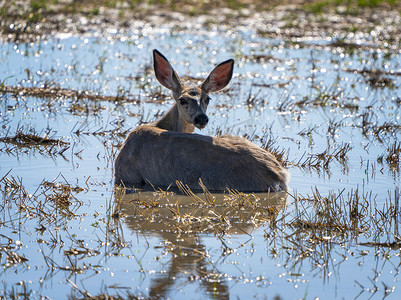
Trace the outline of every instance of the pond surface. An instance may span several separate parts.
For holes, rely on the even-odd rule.
[[[0,81],[2,92],[0,103],[0,185],[2,192],[0,208],[0,260],[2,266],[0,296],[40,298],[81,298],[103,294],[148,298],[192,299],[217,298],[273,298],[294,299],[319,297],[323,299],[376,298],[399,299],[401,295],[400,274],[399,197],[401,140],[401,58],[398,49],[374,47],[370,36],[355,36],[350,40],[322,40],[306,38],[287,40],[267,38],[253,31],[234,31],[182,30],[167,27],[156,29],[147,27],[127,34],[87,35],[80,37],[61,34],[37,43],[17,44],[3,42],[0,46]],[[183,196],[164,191],[125,195],[115,191],[113,185],[113,160],[128,131],[143,123],[156,120],[174,104],[169,92],[156,81],[152,70],[151,52],[157,48],[168,58],[179,75],[196,82],[205,78],[215,65],[229,58],[236,59],[234,77],[228,89],[213,96],[208,109],[209,125],[199,133],[207,135],[229,134],[245,136],[257,144],[284,154],[291,177],[289,195],[248,195],[231,192],[219,195],[206,194]],[[72,97],[33,93],[32,87],[61,89],[74,92]],[[51,143],[20,142],[16,137],[19,133],[49,138],[59,142]],[[113,96],[108,101],[99,96]]]

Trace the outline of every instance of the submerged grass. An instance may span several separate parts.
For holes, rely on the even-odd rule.
[[[45,133],[43,136],[39,135],[33,127],[21,127],[16,130],[15,135],[11,136],[0,137],[0,145],[3,144],[0,148],[0,151],[9,155],[19,155],[22,151],[22,153],[26,153],[32,151],[36,151],[43,155],[55,156],[59,155],[63,156],[64,152],[70,148],[70,143],[63,141],[60,139],[56,139],[49,137],[50,132]]]
[[[141,193],[120,198],[122,211],[126,213],[125,221],[132,230],[142,232],[149,232],[160,235],[165,240],[165,249],[172,255],[170,268],[166,273],[177,272],[176,265],[184,263],[183,256],[188,261],[208,261],[210,255],[203,246],[194,246],[194,239],[207,232],[213,233],[221,243],[221,256],[226,257],[239,250],[230,243],[230,235],[235,234],[252,236],[252,231],[260,226],[264,226],[265,237],[269,250],[269,255],[274,258],[281,257],[289,266],[289,270],[294,270],[303,262],[311,266],[314,273],[320,273],[322,277],[328,278],[332,272],[338,272],[339,265],[355,255],[354,245],[358,245],[361,255],[372,255],[376,257],[398,255],[401,251],[399,231],[400,205],[400,191],[397,187],[389,193],[387,201],[383,207],[378,207],[375,195],[371,192],[365,193],[358,188],[333,192],[323,196],[316,187],[309,195],[289,194],[291,209],[284,209],[288,206],[286,196],[277,201],[262,200],[263,196],[256,194],[245,194],[232,191],[222,197],[215,194],[215,202],[213,206],[205,205],[201,194],[194,194],[185,187],[185,193],[191,196],[182,198],[175,196],[164,198],[166,194],[160,193],[150,195]],[[143,206],[144,198],[161,197],[153,207]],[[392,294],[395,288],[384,283],[388,287],[384,290]],[[336,262],[339,254],[343,260]],[[174,284],[166,279],[166,284]],[[376,251],[369,251],[372,246]],[[376,292],[383,290],[379,287]],[[198,280],[205,277],[201,275]],[[291,273],[296,277],[296,272]]]
[[[333,271],[333,258],[339,250],[346,260],[354,252],[341,250],[352,248],[355,244],[368,249],[374,247],[377,251],[366,250],[365,255],[380,255],[392,251],[398,254],[401,250],[399,227],[401,194],[398,187],[388,192],[387,202],[380,208],[376,202],[376,194],[363,192],[359,188],[321,194],[316,186],[311,194],[303,195],[292,193],[248,194],[230,191],[224,194],[211,194],[205,187],[202,193],[196,194],[183,184],[178,184],[184,196],[165,191],[126,193],[125,188],[117,188],[114,197],[106,206],[107,214],[92,225],[99,234],[98,241],[88,241],[89,236],[78,233],[70,234],[68,223],[77,218],[90,218],[76,213],[83,203],[76,197],[81,193],[87,192],[89,188],[70,184],[65,180],[43,181],[34,193],[28,193],[21,180],[6,173],[0,180],[0,188],[3,201],[0,207],[0,227],[15,227],[15,221],[35,224],[35,233],[21,228],[17,234],[23,241],[26,235],[32,235],[43,247],[43,265],[54,271],[58,270],[74,274],[80,274],[96,271],[100,267],[85,263],[90,257],[102,255],[108,257],[122,255],[127,248],[133,250],[139,246],[126,241],[123,227],[127,227],[135,233],[159,235],[164,242],[163,249],[172,256],[166,273],[150,289],[150,294],[165,296],[162,291],[157,289],[159,285],[175,285],[170,275],[184,272],[180,266],[197,265],[190,273],[193,279],[209,284],[224,275],[211,267],[211,255],[201,241],[203,234],[213,234],[221,244],[221,258],[227,257],[239,250],[231,241],[231,235],[250,235],[259,227],[264,227],[265,238],[271,257],[280,257],[289,264],[294,266],[305,260],[312,266],[320,265],[317,271],[326,276]],[[8,236],[1,234],[0,239],[0,252],[4,265],[11,269],[21,265],[29,266],[30,262],[17,242],[15,234]],[[108,293],[93,296],[83,288],[70,281],[72,288],[76,293],[73,298],[99,299]],[[62,253],[62,259],[50,255],[52,247]],[[223,294],[228,291],[224,284],[217,288]],[[116,294],[117,298],[127,296]],[[134,294],[126,294],[135,299]],[[13,291],[7,290],[7,295]]]
[[[70,223],[81,219],[88,215],[77,213],[84,203],[77,197],[82,193],[88,192],[90,184],[86,181],[85,186],[81,186],[68,183],[64,177],[60,176],[52,181],[42,181],[33,193],[28,192],[21,179],[10,175],[11,170],[0,179],[0,227],[3,231],[0,235],[0,262],[4,270],[21,267],[28,270],[31,263],[28,255],[32,253],[32,249],[39,249],[42,256],[41,268],[48,268],[44,281],[56,275],[58,271],[64,271],[71,276],[88,272],[96,274],[99,267],[84,260],[102,254],[107,257],[114,255],[123,248],[127,246],[123,241],[122,235],[115,221],[116,217],[111,215],[92,224],[93,228],[99,231],[98,240],[92,241],[87,240],[71,227]],[[5,286],[2,296],[12,296],[17,286],[10,289]],[[41,261],[36,257],[33,262],[35,265]]]
[[[83,204],[74,196],[78,193],[82,192],[84,189],[65,183],[60,183],[43,181],[33,195],[28,193],[23,184],[21,178],[9,177],[6,175],[0,180],[3,203],[3,209],[10,208],[17,204],[19,209],[17,211],[21,218],[33,219],[38,218],[38,222],[39,228],[45,229],[44,225],[51,225],[56,223],[65,218],[76,217],[74,212]],[[3,220],[1,225],[12,223],[12,219],[8,221]]]
[[[330,165],[334,160],[340,163],[344,170],[348,170],[347,162],[348,158],[347,153],[352,150],[353,147],[350,144],[346,143],[344,144],[338,145],[333,149],[327,149],[321,153],[315,154],[305,154],[297,161],[290,163],[291,165],[305,169],[310,170],[323,171],[329,174],[330,170]]]
[[[174,193],[162,191],[150,192],[141,192],[133,194],[125,194],[121,193],[116,196],[120,207],[125,215],[132,216],[134,220],[137,216],[143,230],[157,230],[157,224],[163,224],[163,230],[167,230],[170,232],[183,232],[196,230],[197,233],[210,232],[224,236],[225,232],[247,228],[252,223],[251,227],[264,222],[271,217],[273,212],[277,214],[279,209],[285,207],[286,194],[263,194],[257,195],[240,193],[236,191],[228,191],[228,194],[211,194],[204,186],[204,192],[199,194],[194,193],[191,189],[180,182],[176,182],[179,190],[183,195],[175,195]],[[272,205],[277,208],[271,208]],[[213,223],[213,227],[209,226]]]
[[[389,167],[390,170],[399,173],[400,171],[400,167],[401,147],[401,143],[396,140],[391,144],[387,146],[389,147],[386,149],[386,153],[382,154],[383,155],[378,156],[377,161],[378,163],[383,164],[385,161]]]
[[[69,98],[79,100],[84,99],[92,101],[113,101],[123,102],[138,103],[139,100],[127,97],[125,95],[107,96],[97,94],[86,91],[75,90],[62,88],[50,84],[48,85],[46,84],[42,87],[30,87],[14,86],[4,85],[0,86],[0,93],[6,94],[10,94],[18,96],[26,95],[27,96],[33,96],[35,97],[52,99],[59,98]]]
[[[164,224],[161,228],[178,233],[187,230],[193,231],[194,226],[199,230],[199,223],[215,224],[211,227],[207,226],[203,229],[224,235],[224,231],[218,230],[219,226],[231,227],[242,214],[248,215],[239,224],[245,228],[250,224],[255,227],[266,223],[270,224],[269,229],[273,232],[287,234],[287,241],[295,234],[301,233],[305,236],[309,236],[310,240],[297,237],[298,241],[304,240],[309,242],[311,247],[322,242],[342,244],[361,239],[361,243],[369,243],[378,247],[385,245],[398,245],[400,238],[398,231],[398,221],[400,217],[400,192],[398,187],[389,192],[387,202],[380,209],[376,203],[376,196],[371,192],[367,193],[361,192],[359,188],[346,191],[331,192],[327,195],[322,195],[316,187],[310,195],[288,194],[294,210],[287,211],[282,209],[287,207],[287,194],[247,194],[231,191],[227,194],[214,194],[212,206],[201,197],[210,197],[210,192],[195,194],[187,187],[180,184],[180,188],[186,196],[181,196],[163,192],[127,194],[116,196],[119,202],[119,208],[130,218],[130,222],[135,222],[136,217],[143,226],[151,225],[154,231],[156,227],[149,224],[156,222]],[[173,219],[167,216],[164,211],[172,213]],[[147,205],[150,199],[154,198],[152,206]],[[190,227],[182,227],[183,224]],[[141,230],[147,230],[145,226]],[[150,223],[144,222],[147,219]],[[293,244],[297,243],[294,239]]]

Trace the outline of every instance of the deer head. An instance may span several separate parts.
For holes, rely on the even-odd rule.
[[[161,84],[172,91],[176,104],[180,121],[187,124],[191,124],[199,129],[204,128],[208,122],[208,116],[205,114],[210,100],[209,93],[217,92],[225,87],[230,81],[232,77],[234,64],[234,60],[230,59],[216,66],[202,84],[196,87],[189,87],[184,85],[175,71],[169,62],[158,50],[153,50],[154,66],[156,77]]]

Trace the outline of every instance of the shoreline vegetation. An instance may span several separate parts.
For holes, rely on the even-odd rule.
[[[32,0],[28,1],[0,1],[0,39],[16,42],[31,42],[51,35],[64,33],[75,34],[83,34],[93,31],[114,30],[127,32],[144,24],[155,26],[169,23],[175,26],[190,26],[194,24],[201,25],[205,27],[239,27],[253,22],[257,27],[258,34],[265,36],[284,36],[293,37],[320,34],[325,34],[333,36],[359,32],[370,34],[375,31],[375,27],[383,28],[383,32],[375,33],[381,35],[387,32],[391,33],[390,44],[399,44],[399,29],[395,25],[400,23],[401,7],[401,1],[393,0],[287,0],[283,1],[245,0],[204,1],[186,0],[134,0],[130,1],[108,0],[92,0],[88,1],[72,0]],[[391,30],[380,25],[391,25]]]

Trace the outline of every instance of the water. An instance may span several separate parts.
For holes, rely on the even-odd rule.
[[[390,74],[400,72],[400,54],[392,50],[383,51],[370,47],[349,51],[345,48],[329,46],[331,41],[305,38],[298,43],[266,38],[251,31],[192,32],[160,28],[122,35],[92,36],[55,36],[45,41],[25,44],[1,43],[0,72],[5,85],[31,87],[58,85],[63,88],[114,96],[123,95],[138,102],[102,101],[68,98],[47,98],[3,93],[0,104],[1,126],[0,137],[13,136],[20,127],[26,134],[31,128],[40,136],[47,134],[70,144],[64,154],[49,154],[44,147],[22,148],[4,143],[0,144],[0,177],[20,179],[29,196],[17,196],[14,203],[6,202],[7,196],[3,196],[1,227],[2,267],[0,295],[11,294],[11,290],[30,293],[31,298],[49,297],[54,298],[82,297],[85,290],[92,296],[102,293],[178,299],[192,298],[271,298],[277,296],[287,299],[320,297],[337,299],[362,297],[397,299],[401,296],[399,280],[399,247],[375,247],[361,243],[375,241],[392,242],[398,231],[397,218],[386,233],[377,233],[378,240],[370,230],[358,237],[337,236],[329,242],[322,240],[309,252],[308,231],[287,226],[274,228],[272,219],[291,220],[301,204],[312,214],[309,204],[295,201],[300,195],[311,198],[316,189],[325,198],[331,193],[347,195],[358,189],[360,194],[371,194],[371,215],[389,202],[400,181],[399,162],[392,165],[386,161],[391,146],[400,142],[400,76]],[[277,212],[265,219],[254,212],[238,220],[239,209],[227,213],[231,226],[215,229],[222,224],[219,218],[196,221],[191,229],[177,233],[175,214],[167,216],[170,209],[136,207],[126,199],[120,204],[123,215],[116,218],[110,217],[116,203],[113,191],[113,159],[126,130],[135,128],[139,123],[153,120],[172,106],[174,99],[156,102],[155,92],[170,93],[159,86],[151,71],[151,50],[158,48],[171,62],[178,74],[204,78],[216,64],[229,58],[236,60],[234,77],[227,92],[213,95],[208,110],[210,122],[200,134],[215,135],[219,132],[247,136],[260,146],[271,137],[280,149],[286,149],[291,176],[290,195],[276,206]],[[63,209],[51,204],[52,195],[63,193],[55,187],[45,189],[43,181],[53,181],[83,188],[81,192],[71,192],[71,201],[79,206],[72,215],[63,216]],[[304,161],[323,153],[332,154],[349,147],[343,159],[332,158],[326,167],[313,168]],[[180,206],[181,212],[194,216],[210,216],[211,209],[185,203]],[[167,199],[175,210],[175,196],[146,195],[142,200],[155,198],[163,208]],[[10,250],[29,260],[9,265]],[[383,75],[362,74],[364,70],[379,69]],[[21,201],[31,208],[20,211],[17,204]],[[383,87],[376,79],[388,78]],[[57,215],[50,221],[43,216]],[[45,206],[39,211],[39,202]]]

